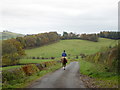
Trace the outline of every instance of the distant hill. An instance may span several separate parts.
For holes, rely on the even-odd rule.
[[[21,37],[25,36],[23,34],[15,33],[8,31],[2,31],[4,32],[0,32],[0,40],[4,40],[12,38]]]

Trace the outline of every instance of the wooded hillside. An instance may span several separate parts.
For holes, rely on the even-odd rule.
[[[48,33],[44,33],[32,35],[27,35],[23,37],[18,37],[15,39],[13,39],[3,40],[2,45],[3,46],[2,49],[2,65],[13,65],[19,63],[19,59],[22,58],[23,55],[24,57],[25,53],[24,49],[33,48],[48,44],[59,41],[59,34],[58,36],[57,32],[50,32]]]

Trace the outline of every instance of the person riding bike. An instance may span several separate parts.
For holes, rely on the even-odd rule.
[[[61,59],[64,70],[65,70],[65,68],[67,61],[67,57],[66,59],[67,53],[66,55],[65,49],[62,54],[62,58]]]

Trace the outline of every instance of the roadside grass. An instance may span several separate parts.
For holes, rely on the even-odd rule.
[[[21,83],[17,83],[10,85],[10,84],[5,87],[2,88],[2,90],[8,90],[14,88],[28,88],[26,87],[30,88],[28,86],[36,80],[49,73],[53,72],[58,69],[61,68],[61,64],[59,63],[57,63],[57,64],[50,67],[45,68],[41,71],[40,71],[37,73],[31,76],[25,78],[27,79],[23,80],[25,82]]]
[[[48,45],[43,46],[41,47],[30,49],[25,50],[25,51],[27,55],[26,57],[43,57],[47,58],[52,57],[61,57],[61,52],[62,54],[63,50],[66,50],[67,54],[70,54],[71,56],[76,55],[80,55],[81,53],[88,54],[92,54],[97,52],[103,47],[114,46],[117,42],[117,40],[106,39],[104,38],[99,38],[99,42],[95,42],[84,40],[75,39],[69,40],[60,40],[60,42],[55,43]]]
[[[80,73],[85,75],[89,75],[87,76],[91,77],[95,79],[95,84],[101,88],[111,88],[115,86],[118,86],[118,80],[120,77],[119,75],[118,77],[118,74],[114,72],[110,72],[106,71],[105,66],[101,64],[97,64],[90,62],[82,60],[80,60]]]

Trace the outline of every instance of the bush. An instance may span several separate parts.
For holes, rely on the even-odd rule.
[[[101,53],[96,53],[94,57],[94,62],[97,63],[99,62],[100,57]]]
[[[35,57],[32,57],[32,59],[35,59]]]
[[[95,63],[102,63],[111,69],[109,70],[112,71],[117,71],[118,69],[118,49],[116,45],[115,47],[108,49],[107,49],[103,51],[98,52],[92,55],[88,55],[85,59],[86,60],[91,61]]]
[[[86,57],[85,54],[80,54],[81,58],[85,58]]]
[[[37,59],[40,59],[38,56]]]
[[[30,76],[34,74],[38,75],[38,77],[40,73],[38,72],[41,71],[43,68],[48,67],[49,67],[56,64],[58,62],[56,61],[51,61],[49,62],[45,62],[38,64],[30,64],[23,66],[23,67],[10,70],[4,70],[2,73],[2,88],[6,90],[6,89],[11,88],[15,88],[14,85],[22,83],[26,81],[29,77]]]
[[[51,59],[55,59],[55,57],[51,57]]]
[[[42,64],[35,64],[40,71],[44,68]]]
[[[40,58],[43,59],[44,59],[44,57]]]
[[[24,71],[26,74],[27,75],[29,76],[39,71],[39,70],[35,64],[28,64],[30,65],[26,65],[22,67]]]
[[[76,56],[76,59],[78,59],[78,56]]]
[[[19,68],[11,70],[6,70],[2,72],[2,82],[5,84],[9,83],[7,84],[12,84],[19,82],[23,82],[23,78],[27,77],[26,76],[22,68]],[[13,82],[14,80],[14,83]]]

